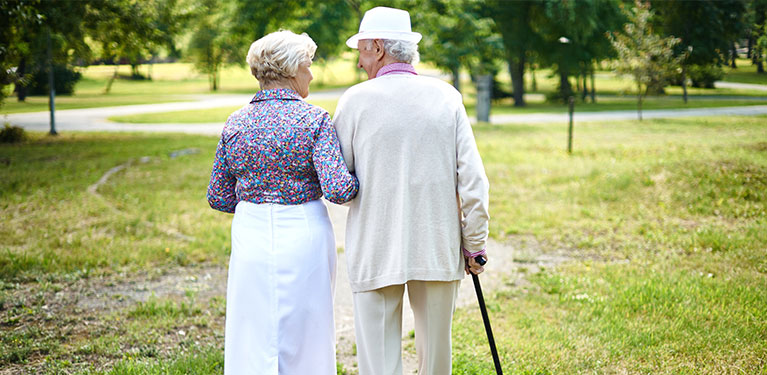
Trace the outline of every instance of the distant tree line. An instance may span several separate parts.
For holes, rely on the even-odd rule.
[[[550,68],[557,78],[557,90],[549,95],[551,100],[563,100],[572,95],[584,100],[596,101],[594,72],[603,63],[614,61],[620,62],[645,43],[632,38],[629,25],[636,21],[636,10],[646,10],[646,31],[658,40],[674,40],[678,42],[652,47],[670,50],[657,54],[669,57],[663,73],[641,84],[642,95],[662,92],[668,83],[710,86],[723,75],[723,65],[736,66],[737,48],[747,48],[746,54],[762,73],[766,41],[767,0],[642,1],[638,0],[382,0],[94,0],[82,1],[0,0],[0,85],[14,84],[19,100],[23,100],[30,88],[46,85],[34,76],[52,68],[63,82],[77,79],[73,66],[95,63],[130,63],[134,78],[142,78],[139,66],[163,56],[186,59],[209,78],[210,90],[218,90],[220,70],[228,64],[243,64],[249,44],[267,33],[281,28],[307,33],[318,43],[317,59],[328,60],[337,57],[344,48],[345,39],[354,33],[365,11],[380,4],[410,10],[414,29],[425,35],[420,48],[422,60],[430,62],[451,75],[453,83],[460,91],[460,71],[468,71],[475,83],[478,77],[495,77],[506,68],[512,80],[509,90],[494,89],[494,96],[511,95],[516,106],[525,106],[526,76],[538,69]],[[104,89],[108,92],[117,75],[116,71]],[[52,47],[49,65],[48,39]]]

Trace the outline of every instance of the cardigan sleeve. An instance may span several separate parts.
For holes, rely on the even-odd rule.
[[[349,171],[353,173],[355,172],[355,164],[353,144],[354,136],[354,130],[352,124],[352,120],[349,118],[350,114],[346,109],[347,100],[353,88],[342,95],[338,102],[334,116],[333,122],[341,148],[343,159]]]
[[[356,196],[359,188],[359,183],[356,177],[350,173],[343,159],[339,142],[336,131],[329,117],[326,112],[321,121],[316,139],[312,156],[313,162],[320,184],[323,194],[328,201],[338,204],[342,204],[351,200]]]
[[[218,144],[215,156],[210,180],[207,192],[207,199],[211,208],[228,213],[234,213],[237,202],[236,193],[236,178],[226,163],[226,143],[223,135]]]
[[[489,215],[488,211],[489,199],[489,184],[465,108],[458,97],[459,102],[456,117],[457,122],[456,129],[457,190],[461,209],[463,216],[461,224],[462,247],[472,253],[481,251],[485,248],[489,231],[488,227]]]

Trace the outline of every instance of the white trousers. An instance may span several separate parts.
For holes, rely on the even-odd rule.
[[[355,326],[359,375],[402,375],[401,343],[402,331],[402,302],[405,285],[394,285],[374,290],[354,293]],[[407,285],[410,304],[413,310],[415,323],[415,339],[419,368],[418,375],[444,375],[452,373],[451,350],[451,325],[460,281],[443,282],[437,281],[408,281]]]
[[[225,337],[225,359],[224,374],[229,375],[290,375],[307,374],[336,375],[333,301],[336,265],[335,239],[326,208],[322,201],[317,200],[299,205],[257,204],[242,201],[237,205],[232,224],[232,251],[228,273]]]

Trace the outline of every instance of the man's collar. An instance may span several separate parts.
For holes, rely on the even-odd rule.
[[[279,88],[281,89],[275,89],[261,90],[257,92],[251,102],[252,103],[260,101],[269,100],[302,100],[302,98],[295,90],[289,89]]]
[[[393,74],[408,74],[417,75],[417,72],[411,64],[403,63],[392,63],[384,66],[380,68],[376,74],[376,78],[384,75]]]

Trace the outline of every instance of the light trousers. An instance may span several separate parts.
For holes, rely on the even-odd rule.
[[[355,326],[359,375],[402,375],[401,341],[402,335],[402,306],[404,290],[406,285],[415,323],[415,341],[420,375],[444,375],[452,373],[451,350],[451,327],[457,294],[460,281],[410,281],[403,285],[394,285],[370,291],[354,293]]]

